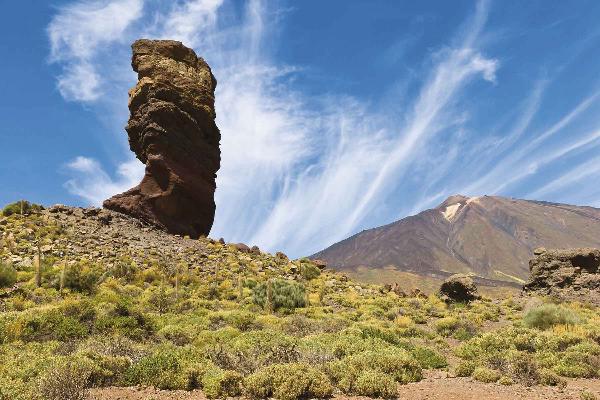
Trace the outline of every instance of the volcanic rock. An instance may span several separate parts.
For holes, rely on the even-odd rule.
[[[213,224],[215,209],[214,197],[216,173],[220,166],[220,133],[215,123],[214,94],[216,81],[208,64],[180,42],[168,40],[151,40],[141,39],[133,44],[132,68],[138,73],[138,83],[129,92],[129,103],[130,117],[126,129],[131,149],[146,166],[144,178],[139,185],[104,202],[105,208],[129,215],[178,235],[188,235],[193,238],[208,234]]]
[[[600,304],[600,250],[591,248],[581,248],[579,249],[555,250],[538,249],[537,254],[529,263],[531,273],[529,282],[524,285],[525,292],[554,297],[564,300],[580,300]]]
[[[472,278],[464,274],[454,274],[444,281],[440,288],[440,292],[441,298],[447,302],[456,302],[467,303],[480,298],[477,292],[477,288],[474,283]]]

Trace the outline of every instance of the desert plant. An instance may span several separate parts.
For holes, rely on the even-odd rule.
[[[583,390],[580,394],[580,399],[583,400],[595,400],[598,398],[593,393],[587,390]]]
[[[311,263],[302,263],[300,271],[303,278],[307,280],[311,280],[317,278],[321,273],[320,269],[313,264]]]
[[[553,304],[544,304],[527,312],[524,318],[524,322],[525,326],[538,329],[545,330],[557,325],[575,325],[581,322],[581,318],[577,314],[577,313],[562,306]]]
[[[499,380],[501,376],[499,372],[485,367],[478,367],[473,370],[472,376],[475,380],[486,383],[491,383],[495,382]]]
[[[463,377],[467,377],[472,375],[476,367],[477,366],[475,362],[466,360],[468,361],[461,361],[455,368],[455,372],[456,376]]]
[[[224,398],[238,396],[241,394],[241,382],[243,378],[240,374],[234,371],[222,370],[214,368],[207,371],[202,378],[202,386],[204,394],[210,399],[219,398]]]
[[[51,366],[39,379],[38,386],[39,393],[44,400],[85,400],[86,396],[86,389],[87,383],[90,373],[86,367],[74,361],[64,363]]]
[[[254,398],[265,398],[272,397],[283,400],[293,400],[301,398],[323,398],[330,397],[333,391],[333,387],[324,373],[304,363],[292,363],[290,364],[279,364],[266,367],[248,376],[244,381],[244,390],[247,396]]]
[[[4,262],[0,262],[0,288],[10,287],[14,285],[17,280],[17,273],[11,264]]]
[[[34,262],[33,260],[35,271],[35,284],[37,288],[41,287],[42,283],[42,269],[41,256],[41,252],[39,246],[37,246],[36,253],[34,256]]]
[[[268,283],[258,284],[253,290],[253,302],[267,310],[278,311],[278,310],[287,311],[291,311],[296,308],[306,306],[305,289],[304,285],[295,282],[282,279],[274,279],[267,282]]]
[[[371,370],[366,370],[358,375],[354,387],[354,391],[356,395],[380,398],[393,398],[397,396],[397,390],[396,383],[393,378],[383,373]]]
[[[152,353],[139,360],[138,362],[131,365],[124,375],[124,382],[129,385],[135,385],[140,384],[148,386],[153,386],[162,389],[187,389],[191,386],[190,379],[197,380],[197,375],[192,376],[188,373],[192,358],[187,348],[180,349],[170,346],[165,346],[157,349]]]
[[[16,202],[8,204],[3,208],[2,213],[5,216],[9,216],[15,214],[24,215],[41,211],[44,208],[40,205],[36,204],[23,200],[21,200]]]
[[[429,348],[420,346],[415,348],[410,352],[417,361],[418,361],[422,368],[426,369],[439,368],[445,368],[448,364],[445,357],[437,352]]]

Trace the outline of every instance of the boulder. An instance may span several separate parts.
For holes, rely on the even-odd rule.
[[[400,297],[403,298],[407,297],[407,295],[401,287],[396,281],[391,287],[391,291],[393,292]]]
[[[327,266],[327,262],[323,260],[319,259],[313,259],[312,261],[314,265],[320,269],[321,270],[325,269]]]
[[[536,252],[535,257],[529,261],[530,279],[524,286],[524,292],[545,296],[550,296],[565,300],[574,300],[590,302],[600,305],[600,250],[591,248],[578,248],[580,249],[547,250]]]
[[[464,274],[455,274],[446,279],[442,284],[439,291],[442,299],[447,302],[454,302],[467,303],[477,299],[480,297],[477,292],[477,288],[472,279],[472,278]]]
[[[168,40],[151,40],[141,39],[133,44],[132,68],[138,73],[138,83],[129,92],[129,103],[130,117],[126,127],[130,148],[145,165],[145,175],[139,185],[104,202],[104,207],[136,218],[164,229],[172,234],[188,235],[194,239],[208,234],[213,224],[215,209],[214,197],[216,173],[220,166],[220,133],[215,123],[214,95],[216,81],[208,64],[180,42]]]
[[[231,245],[237,250],[244,253],[251,253],[252,251],[250,247],[243,243],[236,243]]]

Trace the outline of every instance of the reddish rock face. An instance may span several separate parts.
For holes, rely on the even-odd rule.
[[[214,197],[216,173],[220,166],[220,133],[215,123],[214,96],[216,81],[207,63],[180,42],[167,40],[149,40],[141,39],[133,44],[132,68],[138,73],[138,84],[129,91],[130,118],[126,128],[131,149],[146,166],[144,178],[138,186],[107,200],[103,204],[105,208],[127,214],[161,227],[172,233],[195,237],[208,234],[213,224],[215,209]]]

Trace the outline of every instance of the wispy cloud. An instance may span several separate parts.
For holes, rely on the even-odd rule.
[[[91,204],[99,205],[104,200],[116,193],[120,193],[137,185],[141,180],[144,174],[144,166],[136,160],[133,160],[120,164],[116,172],[116,177],[111,177],[95,159],[80,156],[66,164],[66,169],[73,177],[65,183],[65,187],[71,192],[81,197],[86,200]]]
[[[50,61],[63,64],[64,72],[58,78],[58,87],[64,99],[85,102],[97,100],[102,94],[101,87],[101,78],[95,67],[99,54],[116,41],[121,41],[130,24],[141,16],[143,5],[143,0],[114,0],[112,1],[97,1],[77,2],[62,8],[58,14],[53,18],[47,29],[50,42]]]
[[[600,175],[600,157],[597,157],[580,164],[566,172],[540,188],[528,194],[527,197],[535,199],[538,198],[542,198],[547,195],[552,193],[575,185],[580,186],[582,179],[588,179],[591,177]]]
[[[294,256],[310,254],[365,227],[385,222],[441,201],[445,196],[458,191],[492,193],[535,174],[537,170],[597,143],[597,132],[587,130],[537,152],[540,147],[591,109],[597,94],[583,100],[548,129],[539,131],[533,129],[549,80],[538,79],[503,132],[473,132],[469,124],[473,108],[466,101],[465,91],[477,81],[493,89],[503,84],[498,74],[502,63],[483,49],[481,41],[489,12],[489,2],[481,1],[456,35],[428,54],[413,98],[399,100],[389,97],[383,106],[341,93],[307,94],[293,84],[294,77],[302,71],[302,66],[281,65],[271,56],[266,41],[273,41],[280,15],[273,5],[256,0],[245,3],[241,15],[228,0],[151,1],[117,0],[94,2],[80,0],[60,10],[47,29],[51,40],[51,60],[65,66],[58,85],[65,99],[81,101],[100,110],[135,83],[128,62],[130,42],[139,37],[180,39],[208,61],[219,82],[216,95],[217,122],[222,134],[222,166],[217,178],[217,214],[211,235],[258,245],[269,250],[284,250]],[[114,177],[95,161],[81,156],[68,165],[74,176],[67,184],[68,190],[94,204],[139,182],[142,167],[135,159],[116,164]],[[539,193],[550,193],[554,187],[546,185]],[[564,176],[565,182],[580,175]]]

